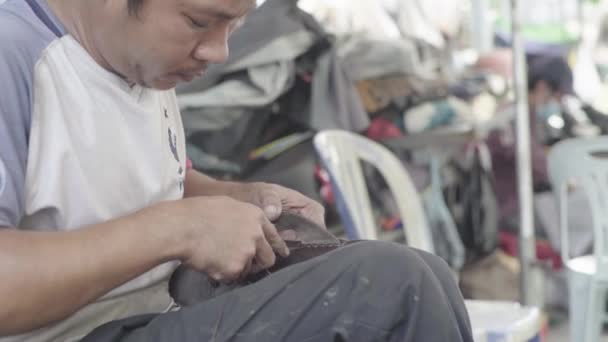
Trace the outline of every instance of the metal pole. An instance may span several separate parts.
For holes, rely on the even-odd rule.
[[[517,166],[520,220],[519,253],[521,268],[521,281],[520,285],[521,295],[521,304],[530,305],[539,300],[536,287],[533,267],[536,259],[533,214],[533,190],[532,181],[531,142],[528,100],[528,94],[527,73],[525,51],[521,30],[521,0],[511,0],[512,41],[514,68],[514,82],[516,98],[517,144]]]
[[[578,40],[579,45],[582,44],[584,33],[585,24],[584,5],[583,0],[578,0],[577,3],[578,16],[579,34],[579,42]]]
[[[477,52],[481,54],[491,51],[493,47],[494,31],[493,22],[492,24],[488,18],[488,14],[490,8],[488,0],[472,0],[472,6],[471,13],[473,18],[471,25],[473,40]]]

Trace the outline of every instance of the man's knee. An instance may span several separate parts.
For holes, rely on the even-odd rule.
[[[414,250],[424,262],[432,269],[435,274],[440,280],[451,279],[455,279],[454,273],[448,264],[445,260],[437,256],[427,252],[419,250]]]
[[[396,275],[407,275],[413,272],[432,273],[431,269],[427,263],[419,254],[420,252],[399,244],[377,241],[364,241],[347,246],[342,252],[345,259],[349,260],[349,263],[356,264],[359,271],[389,273]],[[437,258],[437,263],[443,262],[438,258],[430,254],[424,258]]]

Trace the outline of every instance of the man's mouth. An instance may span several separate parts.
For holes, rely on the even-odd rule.
[[[177,75],[180,80],[186,82],[191,82],[196,76],[197,75],[189,74],[181,74],[181,73]]]
[[[204,74],[204,70],[200,70],[196,71],[192,71],[180,72],[174,74],[180,79],[186,82],[189,82],[196,78],[201,76]]]

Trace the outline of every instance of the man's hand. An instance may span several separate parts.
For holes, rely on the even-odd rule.
[[[307,219],[325,228],[325,211],[322,205],[298,192],[278,185],[265,183],[243,183],[235,186],[231,191],[229,196],[242,201],[253,204],[263,210],[267,218],[271,221],[278,219],[283,212],[287,212],[302,216]]]
[[[252,204],[263,210],[269,220],[274,221],[280,217],[281,213],[287,212],[302,216],[307,219],[323,227],[325,226],[324,215],[325,211],[322,205],[296,191],[277,185],[265,183],[239,183],[219,181],[205,175],[195,170],[191,170],[187,172],[184,198],[206,196],[228,196],[237,200]]]
[[[231,282],[247,275],[273,266],[275,262],[275,252],[284,257],[288,255],[289,251],[284,241],[278,234],[274,226],[260,209],[254,205],[226,197],[195,197],[171,203],[169,213],[174,224],[183,234],[186,248],[181,258],[184,263],[198,270],[206,273],[212,278],[221,282]]]

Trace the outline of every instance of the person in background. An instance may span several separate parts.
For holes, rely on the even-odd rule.
[[[528,97],[530,120],[533,185],[536,190],[546,190],[548,186],[547,163],[547,148],[539,135],[539,124],[549,116],[560,111],[563,96],[573,93],[573,77],[572,72],[566,61],[560,57],[553,57],[541,56],[529,59],[528,66]],[[517,164],[515,124],[513,120],[510,124],[491,133],[486,141],[491,152],[497,197],[500,210],[500,228],[510,231],[518,231],[519,217],[517,175]]]

